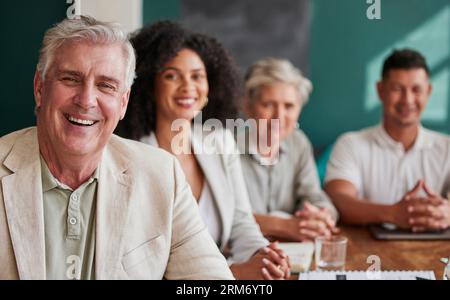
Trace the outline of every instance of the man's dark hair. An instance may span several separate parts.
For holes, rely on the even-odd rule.
[[[390,70],[395,69],[404,69],[408,70],[413,69],[424,69],[429,77],[430,75],[430,71],[425,59],[423,55],[416,51],[411,49],[405,49],[399,50],[395,49],[391,54],[384,62],[382,72],[382,79],[386,78]]]

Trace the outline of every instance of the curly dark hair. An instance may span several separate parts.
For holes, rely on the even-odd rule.
[[[150,26],[148,25],[140,30],[131,37],[131,42],[135,49],[137,57],[136,70],[137,77],[132,87],[127,112],[124,119],[118,125],[116,133],[126,138],[138,140],[156,129],[156,102],[154,98],[154,88],[156,77],[166,63],[175,57],[181,49],[190,49],[197,53],[205,65],[209,87],[208,102],[202,111],[203,122],[213,117],[223,122],[229,118],[237,118],[238,102],[242,94],[242,82],[236,66],[231,57],[224,48],[216,39],[206,35],[192,32],[171,21],[160,21]]]

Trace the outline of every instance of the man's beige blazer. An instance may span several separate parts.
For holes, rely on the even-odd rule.
[[[158,149],[136,142],[123,139],[113,135],[104,150],[101,163],[97,194],[96,215],[95,275],[97,279],[231,279],[232,275],[224,258],[211,238],[197,211],[195,200],[181,170],[175,158]],[[42,188],[37,131],[35,127],[11,133],[0,139],[0,279],[46,279],[44,225]]]

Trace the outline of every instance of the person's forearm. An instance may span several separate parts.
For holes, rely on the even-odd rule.
[[[233,275],[236,280],[241,280],[242,278],[240,270],[241,265],[239,264],[232,264],[230,267],[230,269]]]
[[[264,236],[279,237],[280,231],[279,229],[280,225],[279,218],[274,216],[266,215],[254,214],[254,216],[260,228],[260,229]]]
[[[339,210],[341,221],[345,223],[352,224],[357,224],[361,225],[381,223],[387,222],[392,223],[394,222],[393,217],[393,206],[373,203],[362,199],[356,199],[353,197],[346,195],[333,195],[332,197],[336,206]]]

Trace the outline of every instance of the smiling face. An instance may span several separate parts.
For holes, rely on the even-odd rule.
[[[95,45],[84,42],[78,43],[70,42],[63,45],[57,52],[44,80],[36,73],[35,77],[34,88],[36,104],[38,108],[37,121],[39,140],[39,146],[56,155],[91,155],[100,153],[110,138],[119,120],[124,116],[128,101],[129,91],[126,87],[125,80],[126,60],[121,45]]]
[[[301,107],[297,89],[291,84],[280,82],[260,87],[257,93],[256,98],[247,102],[246,115],[250,118],[256,119],[258,125],[259,123],[258,131],[267,131],[268,138],[270,134],[270,121],[268,124],[268,128],[259,128],[263,124],[257,121],[261,119],[272,120],[279,120],[279,137],[281,141],[288,137],[295,127],[300,113]]]
[[[166,120],[171,122],[177,119],[181,119],[192,120],[195,116],[204,106],[207,100],[208,92],[208,83],[205,65],[201,59],[194,51],[187,49],[182,49],[177,55],[164,66],[162,71],[157,75],[155,83],[155,95],[157,110],[156,116],[157,120]]]
[[[377,88],[379,96],[383,104],[384,122],[389,126],[399,128],[418,125],[420,121],[420,117],[427,104],[432,89],[425,69],[392,69],[383,80],[378,83]]]

